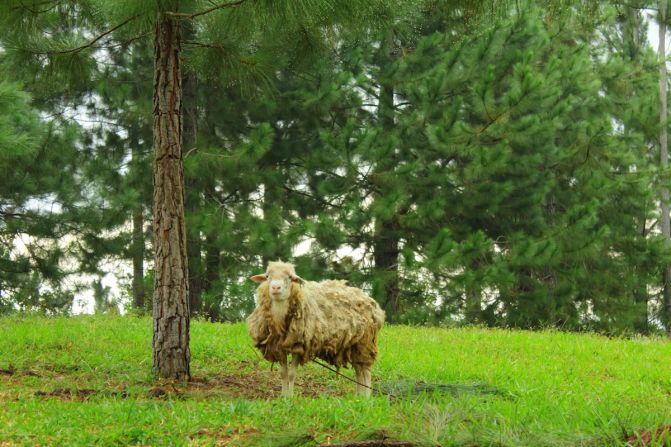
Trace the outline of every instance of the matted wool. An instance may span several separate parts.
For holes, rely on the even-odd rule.
[[[271,310],[272,302],[267,281],[261,283],[256,292],[257,306],[247,320],[249,332],[256,346],[267,360],[274,362],[282,362],[289,353],[297,359],[299,364],[304,364],[314,358],[319,358],[337,367],[345,367],[357,365],[368,367],[372,366],[378,354],[377,335],[384,322],[384,313],[376,301],[357,288],[348,286],[345,281],[328,280],[320,282],[306,281],[302,284],[292,283],[287,312],[283,321],[277,322],[273,317]],[[293,265],[284,263],[273,263],[268,267],[286,269],[295,274]]]

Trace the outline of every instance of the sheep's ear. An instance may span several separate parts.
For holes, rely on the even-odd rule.
[[[300,276],[296,275],[291,275],[291,279],[293,283],[294,282],[302,285],[305,282]]]
[[[267,280],[267,275],[265,274],[258,274],[250,277],[251,280],[258,283],[261,283]]]

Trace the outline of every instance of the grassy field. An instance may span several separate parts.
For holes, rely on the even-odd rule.
[[[143,317],[84,317],[66,318],[13,317],[0,319],[0,446],[27,445],[149,445],[312,446],[382,438],[414,441],[417,445],[464,446],[558,446],[665,445],[656,432],[671,423],[671,342],[659,339],[610,339],[595,335],[497,330],[385,327],[380,338],[380,359],[374,370],[374,386],[394,396],[378,394],[367,400],[351,394],[354,385],[315,364],[299,369],[296,398],[279,398],[279,373],[253,351],[244,324],[191,323],[192,383],[156,382],[151,375],[151,320]]]

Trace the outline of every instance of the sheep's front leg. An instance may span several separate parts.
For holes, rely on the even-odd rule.
[[[289,365],[286,357],[280,361],[281,368],[282,386],[282,395],[286,397],[291,397],[293,394],[295,378],[296,378],[298,363],[298,359],[292,355],[292,359]]]
[[[282,396],[290,396],[288,384],[288,375],[287,358],[285,355],[280,361],[280,373],[282,381]]]
[[[372,377],[371,368],[372,367],[368,366],[364,369],[364,376],[366,388],[364,390],[363,394],[367,397],[371,396],[372,390]]]
[[[371,394],[371,384],[372,386],[371,370],[370,366],[355,365],[356,376],[357,386],[357,393],[369,397]]]
[[[294,389],[294,383],[296,378],[297,372],[298,362],[298,358],[292,355],[292,362],[288,365],[287,380],[287,396],[292,396]]]

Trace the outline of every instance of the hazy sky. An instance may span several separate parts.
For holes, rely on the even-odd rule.
[[[658,37],[659,29],[658,25],[652,17],[655,11],[649,11],[646,13],[644,13],[646,18],[648,22],[648,39],[652,47],[657,50],[659,39]],[[667,34],[666,44],[667,54],[668,54],[669,39],[668,38],[668,29]]]

